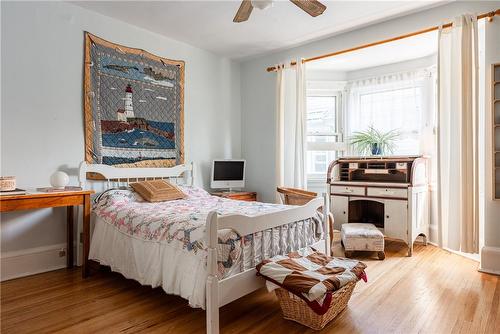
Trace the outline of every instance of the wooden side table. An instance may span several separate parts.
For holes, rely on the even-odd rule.
[[[235,200],[250,201],[256,201],[257,199],[257,193],[255,192],[213,192],[212,195],[221,197]]]
[[[0,196],[0,212],[7,212],[34,209],[61,207],[67,207],[67,268],[73,268],[73,253],[73,206],[83,205],[83,254],[82,277],[87,277],[89,269],[88,263],[88,259],[90,244],[90,211],[91,207],[90,200],[90,195],[95,191],[65,191],[63,192],[54,192],[50,193],[40,192],[35,192],[22,195]]]

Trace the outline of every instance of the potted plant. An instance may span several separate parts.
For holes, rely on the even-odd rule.
[[[395,152],[394,151],[395,146],[394,142],[400,135],[399,131],[395,130],[391,130],[385,133],[377,130],[371,126],[366,131],[354,132],[350,139],[350,143],[355,151],[362,155],[381,155]]]

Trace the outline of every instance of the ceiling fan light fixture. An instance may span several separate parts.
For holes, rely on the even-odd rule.
[[[237,12],[234,18],[233,17],[233,22],[238,23],[244,22],[248,20],[252,11],[254,7],[262,10],[271,7],[273,4],[273,0],[242,0]],[[317,0],[289,0],[294,4],[301,9],[311,16],[315,17],[322,14],[326,10],[326,6]]]
[[[273,0],[251,0],[251,3],[253,7],[263,10],[264,9],[266,9],[272,6]]]

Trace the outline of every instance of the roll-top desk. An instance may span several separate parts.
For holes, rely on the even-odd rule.
[[[428,192],[427,159],[419,156],[399,156],[397,157],[357,157],[341,158],[333,162],[329,166],[327,174],[327,185],[330,198],[330,208],[335,220],[335,228],[340,229],[342,224],[349,223],[371,223],[378,227],[386,237],[402,240],[408,244],[408,256],[412,255],[414,240],[421,234],[424,238],[424,244],[426,242],[429,230],[429,199]]]

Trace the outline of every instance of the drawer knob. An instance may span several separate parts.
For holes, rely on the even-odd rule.
[[[385,217],[389,219],[390,218],[389,215],[385,215],[387,216]]]

